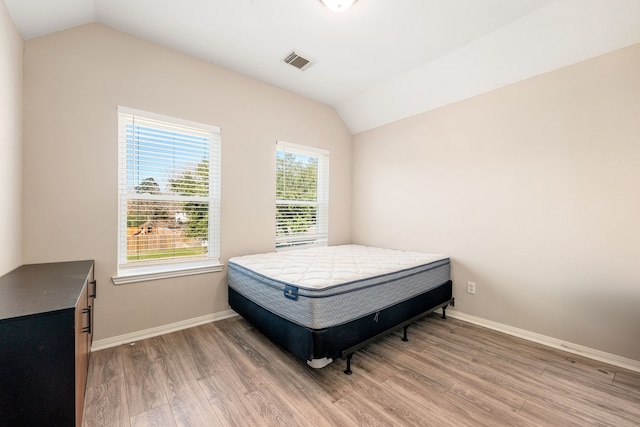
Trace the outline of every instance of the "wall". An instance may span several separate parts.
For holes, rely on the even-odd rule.
[[[351,136],[333,109],[286,91],[97,24],[89,24],[27,41],[25,47],[25,108],[24,257],[29,262],[95,258],[99,290],[96,302],[96,340],[104,339],[221,312],[227,311],[226,272],[114,286],[110,278],[116,274],[117,210],[117,105],[214,125],[222,128],[222,173],[221,250],[223,262],[236,255],[274,250],[275,144],[277,139],[331,150],[330,244],[350,242]]]
[[[0,95],[0,153],[0,276],[22,264],[22,128],[23,106],[23,42],[4,3],[0,1]]]
[[[353,240],[359,243],[450,254],[452,262],[456,311],[635,360],[640,360],[640,276],[637,262],[640,257],[640,44],[354,136],[353,147]],[[477,282],[476,295],[466,294],[466,281]]]

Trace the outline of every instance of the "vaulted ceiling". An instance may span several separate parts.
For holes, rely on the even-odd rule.
[[[339,13],[332,12],[315,0],[4,0],[22,36],[28,39],[85,23],[97,21],[116,29],[186,53],[335,107],[349,129],[355,133],[454,102],[623,47],[640,42],[640,0],[358,0],[350,10]],[[282,61],[294,49],[315,62],[301,71]]]

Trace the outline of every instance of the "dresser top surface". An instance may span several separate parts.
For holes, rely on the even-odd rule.
[[[26,316],[74,308],[77,303],[83,286],[94,263],[92,260],[63,262],[23,265],[8,273],[0,278],[0,321]]]

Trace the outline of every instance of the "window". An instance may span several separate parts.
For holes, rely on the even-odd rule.
[[[276,245],[277,249],[307,245],[326,245],[328,240],[328,221],[329,155],[328,151],[278,141],[276,145]]]
[[[119,211],[118,276],[113,278],[115,284],[220,270],[219,254],[220,216],[220,156],[221,132],[219,128],[125,108],[118,107],[119,169]]]

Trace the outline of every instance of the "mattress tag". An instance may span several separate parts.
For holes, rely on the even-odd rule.
[[[298,288],[293,286],[287,285],[285,285],[284,292],[284,296],[289,299],[296,300],[298,299]]]

